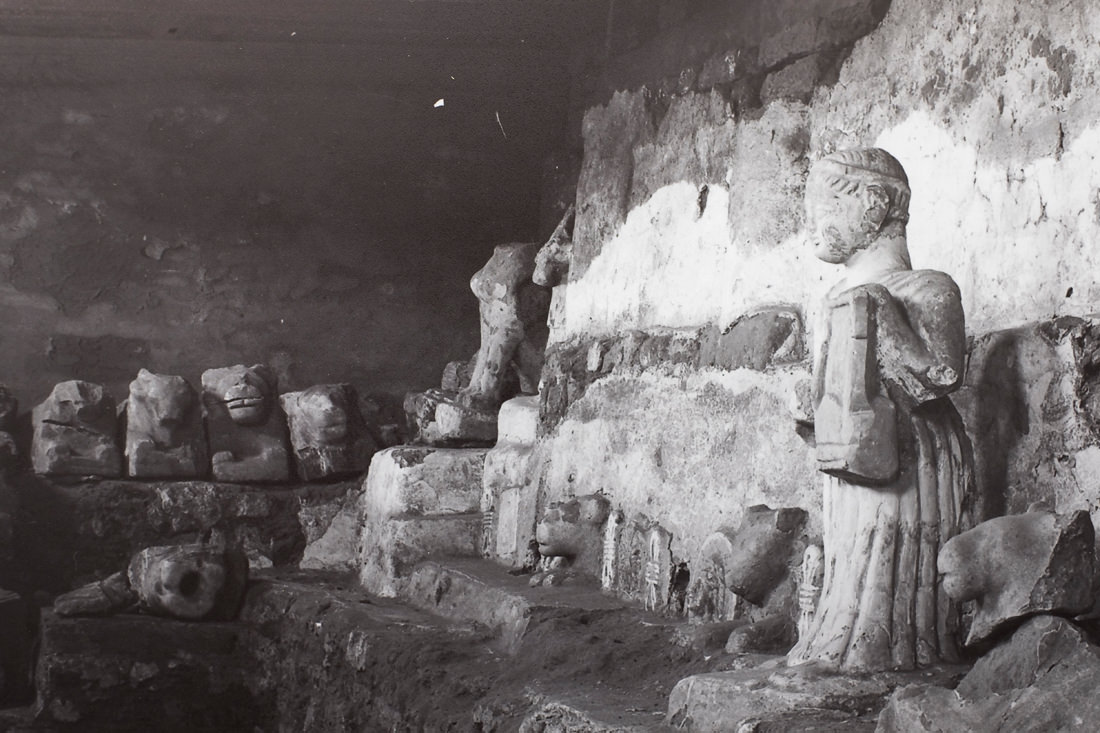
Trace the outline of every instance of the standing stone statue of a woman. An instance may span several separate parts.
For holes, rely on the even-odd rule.
[[[823,514],[825,567],[822,592],[811,627],[788,654],[789,664],[816,662],[830,669],[859,671],[907,669],[955,657],[955,612],[940,583],[935,562],[940,547],[957,532],[963,501],[971,481],[971,450],[958,413],[947,397],[962,381],[965,351],[964,317],[957,285],[944,272],[912,269],[905,239],[910,191],[903,167],[888,152],[876,148],[841,151],[822,159],[810,172],[806,192],[807,226],[817,258],[844,267],[843,276],[827,295],[817,323],[812,425],[819,469],[824,475]]]

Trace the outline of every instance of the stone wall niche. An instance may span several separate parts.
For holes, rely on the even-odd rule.
[[[117,422],[115,402],[101,385],[72,379],[56,385],[48,398],[31,412],[34,431],[32,445],[32,465],[36,473],[50,475],[93,475],[105,477],[118,477],[122,471],[121,452],[116,444]]]
[[[194,388],[181,376],[155,374],[142,368],[130,385],[130,393],[126,408],[126,438],[125,445],[128,474],[136,478],[195,478],[207,476],[209,465],[205,434],[199,397]]]
[[[275,482],[289,480],[289,462],[285,416],[277,400],[277,382],[273,371],[265,365],[238,365],[207,370],[202,375],[202,400],[212,460],[212,472],[216,480],[234,482]]]

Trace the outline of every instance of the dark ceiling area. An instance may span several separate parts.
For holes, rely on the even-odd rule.
[[[575,49],[599,47],[607,17],[606,1],[442,0],[22,0],[0,6],[0,85],[51,87],[73,85],[94,88],[141,81],[159,90],[200,85],[211,98],[232,97],[247,107],[270,112],[270,138],[290,140],[283,150],[266,150],[268,161],[283,154],[287,165],[302,165],[304,177],[322,177],[303,196],[318,198],[318,211],[350,206],[378,225],[408,226],[408,218],[464,230],[476,223],[475,236],[511,238],[534,235],[545,156],[562,143],[570,92],[570,67]],[[324,159],[324,173],[313,172]]]

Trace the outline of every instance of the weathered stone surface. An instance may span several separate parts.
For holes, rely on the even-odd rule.
[[[946,733],[963,730],[1019,731],[1025,733],[1048,731],[1095,730],[1100,724],[1100,704],[1094,692],[1100,681],[1100,648],[1089,642],[1084,632],[1065,619],[1051,616],[1038,616],[1029,620],[1009,638],[979,660],[954,690],[917,684],[898,690],[891,698],[879,718],[878,733]]]
[[[206,422],[214,480],[239,482],[258,481],[288,481],[290,473],[285,416],[278,404],[276,375],[267,366],[258,364],[248,367],[243,365],[207,370],[202,375],[203,392],[202,396],[203,410]]]
[[[575,205],[570,204],[550,237],[537,252],[532,278],[535,284],[553,288],[563,283],[568,276],[572,245],[573,230],[575,219]]]
[[[203,478],[209,471],[206,436],[199,398],[192,386],[183,377],[155,374],[143,368],[131,383],[125,411],[126,431],[125,449],[128,476],[142,478]]]
[[[101,386],[76,380],[58,383],[47,399],[32,411],[34,434],[32,445],[32,462],[35,472],[48,475],[95,475],[107,477],[120,476],[122,467],[121,452],[116,444],[117,424],[114,399]]]
[[[203,537],[216,535],[243,546],[250,556],[278,566],[293,565],[299,561],[306,543],[309,519],[307,509],[320,512],[325,505],[338,506],[344,495],[358,487],[357,482],[289,486],[284,488],[208,482],[170,482],[102,481],[72,485],[33,475],[19,475],[10,481],[20,500],[13,540],[19,551],[19,561],[5,569],[12,587],[37,587],[56,594],[105,577],[126,566],[132,556],[147,546],[200,541]]]
[[[359,548],[359,580],[363,587],[370,592],[384,597],[395,597],[403,594],[410,576],[422,561],[432,558],[471,558],[480,556],[481,515],[476,513],[426,515],[395,515],[376,522],[368,517]]]
[[[377,446],[367,427],[359,408],[359,398],[353,384],[319,384],[302,391],[286,393],[280,396],[279,401],[286,415],[297,474],[303,480],[310,481],[331,476],[341,476],[365,471]]]
[[[270,701],[252,693],[249,683],[255,680],[255,667],[247,661],[243,627],[227,623],[192,623],[128,614],[106,618],[63,618],[48,612],[43,617],[41,647],[37,667],[39,721],[55,731],[106,730],[136,732],[154,727],[166,731],[218,731],[245,730],[263,719]]]
[[[333,507],[336,511],[329,519],[323,534],[314,538],[307,537],[307,542],[298,566],[304,569],[311,569],[337,571],[351,571],[357,567],[358,559],[359,536],[363,525],[362,510],[362,493],[358,491],[351,491],[337,504]]]
[[[469,385],[460,392],[460,401],[474,407],[495,410],[503,401],[504,375],[510,363],[515,363],[520,379],[520,390],[531,395],[536,392],[547,335],[546,319],[550,296],[546,288],[531,281],[539,244],[507,244],[497,246],[490,260],[471,279],[471,288],[480,303],[481,344],[475,359]]]
[[[834,152],[813,165],[806,186],[807,237],[816,258],[844,268],[823,301],[815,334],[820,343],[814,366],[813,415],[796,417],[812,422],[817,462],[823,477],[824,560],[827,571],[813,622],[788,655],[792,665],[812,661],[838,669],[866,671],[913,668],[956,659],[956,610],[939,582],[933,558],[958,529],[962,507],[972,489],[972,454],[960,417],[947,396],[962,384],[966,342],[961,295],[955,282],[944,272],[912,269],[906,236],[910,190],[905,170],[891,154],[877,147]]]
[[[572,569],[599,577],[603,554],[604,525],[610,513],[610,502],[602,495],[590,494],[551,504],[536,526],[536,538],[539,544],[539,551],[543,557],[564,557]]]
[[[1083,510],[1061,516],[1050,512],[1034,512],[991,519],[949,540],[940,551],[938,565],[946,592],[959,601],[976,601],[967,643],[971,644],[985,640],[1011,622],[1039,613],[1082,613],[1093,605],[1092,585],[1094,566],[1094,529],[1088,513]]]
[[[407,393],[404,403],[413,438],[417,442],[437,446],[465,447],[470,446],[488,446],[495,442],[497,435],[497,409],[482,409],[459,402],[459,393],[440,389],[431,389],[421,393]]]
[[[793,562],[800,561],[801,549],[797,543],[807,515],[804,509],[797,508],[771,509],[762,504],[747,509],[740,526],[734,531],[720,531],[719,534],[731,538],[729,553],[721,552],[727,587],[753,604],[763,605],[771,593],[787,576]]]
[[[386,596],[397,595],[416,563],[431,556],[471,557],[480,554],[482,522],[480,510],[486,449],[450,449],[421,446],[401,446],[376,452],[364,483],[363,514],[365,521],[358,550],[361,583],[371,591]]]
[[[110,615],[127,609],[137,604],[138,596],[131,585],[126,571],[120,571],[102,580],[93,582],[57,597],[52,605],[56,614],[63,616],[96,615]]]
[[[402,514],[420,515],[469,513],[477,511],[480,505],[483,471],[486,449],[451,449],[420,446],[400,446],[375,453],[365,481],[364,511],[370,522]]]
[[[737,731],[747,724],[768,731],[819,730],[809,725],[801,728],[800,717],[806,715],[811,723],[821,723],[815,716],[823,714],[824,721],[841,724],[835,730],[868,730],[866,716],[882,708],[894,688],[931,679],[947,684],[961,674],[960,668],[934,668],[918,672],[882,672],[869,677],[823,673],[814,666],[778,668],[778,658],[770,657],[747,669],[694,675],[681,680],[670,693],[666,722],[674,727],[702,732]]]
[[[249,561],[241,548],[227,548],[201,544],[147,547],[132,558],[127,573],[131,587],[136,594],[142,610],[155,614],[187,620],[211,619],[216,620],[229,620],[236,616],[248,581]]]

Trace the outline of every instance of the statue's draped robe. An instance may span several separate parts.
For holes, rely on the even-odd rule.
[[[824,474],[823,517],[825,565],[823,588],[811,630],[788,654],[789,664],[816,660],[830,667],[849,670],[907,668],[956,658],[954,635],[956,612],[940,584],[935,560],[941,546],[959,530],[962,503],[971,482],[972,453],[958,413],[945,394],[956,386],[932,383],[925,377],[929,361],[949,366],[961,375],[965,347],[962,310],[957,287],[943,272],[901,270],[878,279],[899,307],[901,328],[879,328],[877,349],[879,376],[896,408],[900,474],[886,485],[864,486]],[[821,315],[825,329],[815,368],[818,390],[828,389],[821,375],[833,349],[849,348],[847,344],[830,343],[828,321],[843,293],[825,302]],[[922,358],[906,359],[905,354],[920,354]]]

